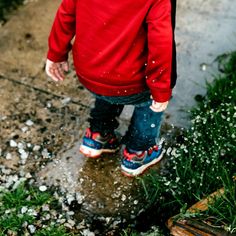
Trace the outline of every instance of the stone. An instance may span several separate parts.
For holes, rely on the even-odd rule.
[[[17,147],[17,145],[16,141],[12,140],[10,140],[10,146],[13,147]]]
[[[30,126],[34,125],[34,122],[31,120],[27,120],[25,124],[28,126]]]
[[[45,192],[47,190],[47,186],[43,185],[39,187],[39,189],[41,192]]]

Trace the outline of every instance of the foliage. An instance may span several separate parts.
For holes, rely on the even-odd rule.
[[[224,73],[217,76],[212,84],[207,84],[207,93],[203,100],[199,102],[198,107],[192,110],[192,127],[183,134],[181,143],[179,143],[172,149],[166,169],[162,171],[161,175],[154,173],[150,174],[145,178],[141,179],[147,196],[152,204],[158,204],[160,209],[171,209],[172,213],[184,207],[187,208],[192,204],[223,186],[222,185],[222,177],[225,169],[228,177],[223,179],[230,179],[236,171],[236,136],[235,132],[236,128],[236,67],[236,52],[232,53],[219,58],[220,67]]]
[[[52,226],[51,227],[44,229],[42,229],[36,232],[35,235],[36,236],[68,236],[73,234],[70,234],[66,233],[66,231],[62,226],[58,227]]]
[[[45,206],[49,209],[53,209],[54,211],[59,209],[59,203],[54,198],[50,192],[40,192],[37,188],[30,186],[25,183],[21,183],[16,189],[8,190],[3,190],[0,194],[0,235],[5,235],[9,234],[9,230],[13,235],[25,235],[25,233],[29,231],[29,225],[35,229],[35,235],[39,236],[46,235],[44,236],[51,235],[64,236],[68,235],[63,227],[59,227],[59,226],[47,220],[48,210],[44,211],[42,206]]]
[[[122,231],[121,236],[163,236],[163,232],[157,227],[152,227],[152,229],[147,232],[143,233],[137,232],[131,229],[129,229],[123,230],[123,233]]]
[[[227,231],[231,233],[236,233],[236,183],[234,178],[229,178],[228,174],[225,169],[224,174],[221,179],[222,179],[222,183],[224,187],[225,193],[215,199],[214,200],[209,206],[208,210],[195,217],[196,218],[208,219],[209,222],[216,227],[222,227]]]

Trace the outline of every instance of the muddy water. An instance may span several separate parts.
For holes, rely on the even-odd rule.
[[[41,184],[45,184],[48,186],[58,186],[65,196],[75,196],[76,207],[74,209],[77,215],[77,220],[82,221],[83,219],[92,222],[92,226],[97,230],[101,227],[105,230],[114,229],[116,225],[135,223],[135,220],[138,215],[145,210],[146,200],[143,188],[140,184],[140,180],[124,177],[120,171],[121,150],[115,154],[107,154],[97,159],[92,159],[84,157],[79,151],[80,140],[75,142],[71,148],[64,152],[58,154],[56,158],[45,166],[46,167],[37,173],[38,181]],[[159,167],[158,165],[152,168],[158,171]]]

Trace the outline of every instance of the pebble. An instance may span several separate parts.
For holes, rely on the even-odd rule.
[[[134,200],[134,204],[137,205],[138,204],[138,200]]]
[[[50,213],[53,218],[57,219],[58,213],[57,211],[52,209],[51,211],[50,209]]]
[[[25,214],[28,210],[29,209],[25,206],[24,205],[21,209],[21,214]]]
[[[95,233],[90,231],[89,229],[85,229],[82,231],[82,235],[85,236],[95,236]]]
[[[42,211],[50,211],[50,208],[48,204],[44,204],[42,207]]]
[[[105,218],[106,224],[109,224],[110,223],[112,218],[111,217],[107,217]]]
[[[7,214],[11,213],[11,209],[7,209],[6,211],[5,209],[5,214]]]
[[[21,131],[24,133],[28,131],[28,127],[25,126],[21,128]]]
[[[69,216],[73,216],[75,213],[72,211],[68,211],[67,214]]]
[[[72,229],[73,228],[69,223],[65,223],[64,225],[67,229],[68,228]]]
[[[72,202],[73,201],[75,200],[75,197],[71,195],[69,195],[65,198],[67,198],[67,201],[70,206]]]
[[[33,151],[39,151],[41,147],[39,145],[35,145],[33,148]]]
[[[28,228],[31,234],[35,233],[36,229],[37,228],[33,225],[29,225]]]
[[[20,157],[22,160],[26,160],[27,159],[29,154],[24,150],[23,149],[19,149],[20,155]]]
[[[12,172],[11,171],[10,169],[6,169],[5,167],[1,169],[2,173],[8,175]]]
[[[46,214],[45,219],[47,220],[51,219],[51,215],[50,214]]]
[[[50,158],[50,154],[46,148],[44,149],[43,150],[41,153],[43,157],[43,158],[47,159]]]
[[[8,231],[7,229],[7,235],[12,236],[17,236],[17,232],[14,231],[9,229]]]
[[[68,104],[71,100],[71,98],[69,97],[67,97],[63,99],[62,98],[61,103],[64,105]]]
[[[31,126],[35,123],[33,121],[29,120],[27,120],[25,124],[28,126]]]
[[[27,147],[30,148],[32,147],[32,144],[31,143],[27,143]]]
[[[32,216],[38,216],[38,212],[36,210],[32,209],[28,209],[28,212],[27,213]]]
[[[123,194],[121,198],[122,201],[125,201],[127,197],[125,197],[127,196]]]
[[[2,120],[2,121],[7,119],[7,116],[0,116],[0,120]]]
[[[170,148],[169,146],[166,152],[167,155],[169,156],[171,154],[172,150],[171,146]]]
[[[78,204],[82,204],[84,199],[84,196],[80,195],[82,194],[78,192],[76,194],[76,199],[78,203]]]
[[[47,186],[43,185],[39,187],[39,189],[41,192],[45,192],[47,190]]]
[[[20,149],[24,149],[24,144],[20,142],[19,142],[17,146],[19,150]]]
[[[12,154],[11,153],[7,153],[6,155],[6,159],[9,160],[13,159],[12,158]]]
[[[47,108],[51,108],[52,106],[52,105],[49,101],[47,104]]]
[[[10,147],[17,147],[18,146],[16,142],[14,140],[10,140]]]
[[[58,219],[57,222],[61,224],[64,224],[66,221],[66,219]]]
[[[75,225],[75,221],[70,219],[67,221],[71,226],[74,226]]]
[[[28,179],[33,177],[32,176],[30,173],[26,173],[25,177]]]

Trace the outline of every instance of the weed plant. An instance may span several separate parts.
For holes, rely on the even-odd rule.
[[[228,210],[222,209],[223,203],[216,202],[214,214],[217,219],[224,219],[225,222],[231,222],[230,228],[236,228],[235,215],[235,182],[228,182],[236,172],[236,70],[236,51],[218,58],[219,67],[223,73],[216,76],[213,84],[207,84],[207,93],[203,100],[199,102],[198,106],[191,111],[192,119],[192,127],[183,134],[181,141],[172,149],[167,165],[161,174],[152,173],[141,179],[148,199],[151,205],[158,205],[158,208],[166,212],[167,217],[191,206],[192,204],[220,188],[230,183],[227,193],[222,199],[226,200]],[[210,208],[209,214],[213,212],[213,208]],[[230,209],[234,206],[234,210]]]

